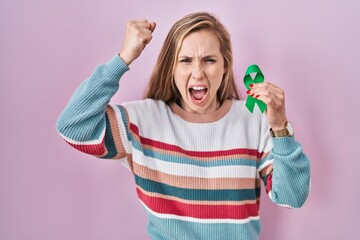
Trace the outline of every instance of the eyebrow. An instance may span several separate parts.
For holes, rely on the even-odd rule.
[[[214,54],[212,55],[207,55],[203,57],[202,58],[202,59],[207,58],[211,58],[218,57],[218,56]],[[179,56],[179,58],[188,58],[192,59],[193,58],[185,55],[181,55],[183,56]]]

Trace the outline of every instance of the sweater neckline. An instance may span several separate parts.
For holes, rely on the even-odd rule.
[[[170,103],[169,106],[173,113],[175,114],[184,120],[193,123],[209,123],[217,121],[224,117],[230,110],[232,105],[233,100],[225,100],[221,106],[215,111],[211,113],[201,113],[203,114],[187,112],[177,104],[174,102]]]

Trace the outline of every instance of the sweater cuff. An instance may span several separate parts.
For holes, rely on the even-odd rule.
[[[117,53],[106,65],[110,73],[116,77],[118,80],[127,70],[128,72],[129,68],[119,56]]]
[[[285,137],[273,138],[273,151],[275,154],[282,155],[288,155],[294,151],[299,145],[299,143],[295,140],[294,136],[287,136],[289,137]]]

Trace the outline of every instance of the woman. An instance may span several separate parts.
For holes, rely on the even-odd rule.
[[[128,66],[136,59],[151,40],[157,24],[143,20],[130,21],[127,26],[125,39],[121,51],[106,64],[98,66],[95,71],[75,92],[57,122],[57,130],[70,145],[83,152],[102,158],[121,159],[134,175],[139,199],[146,211],[148,218],[148,232],[152,239],[258,239],[260,231],[259,204],[261,179],[271,200],[278,205],[297,208],[303,205],[309,193],[310,167],[308,159],[303,153],[301,145],[294,139],[292,128],[286,117],[283,90],[269,82],[253,84],[248,93],[267,104],[267,110],[265,115],[257,109],[250,113],[239,99],[234,80],[232,66],[233,61],[229,34],[221,23],[211,14],[201,12],[188,15],[174,24],[166,39],[151,77],[146,94],[146,99],[117,105],[109,105],[110,98],[117,92],[120,77],[128,70]]]

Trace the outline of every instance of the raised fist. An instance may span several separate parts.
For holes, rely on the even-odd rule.
[[[123,46],[119,54],[123,61],[129,66],[136,58],[140,56],[141,53],[144,49],[147,44],[151,41],[152,37],[152,33],[156,27],[156,22],[149,22],[145,19],[141,19],[139,20],[135,20],[127,22],[125,37],[124,41]]]

